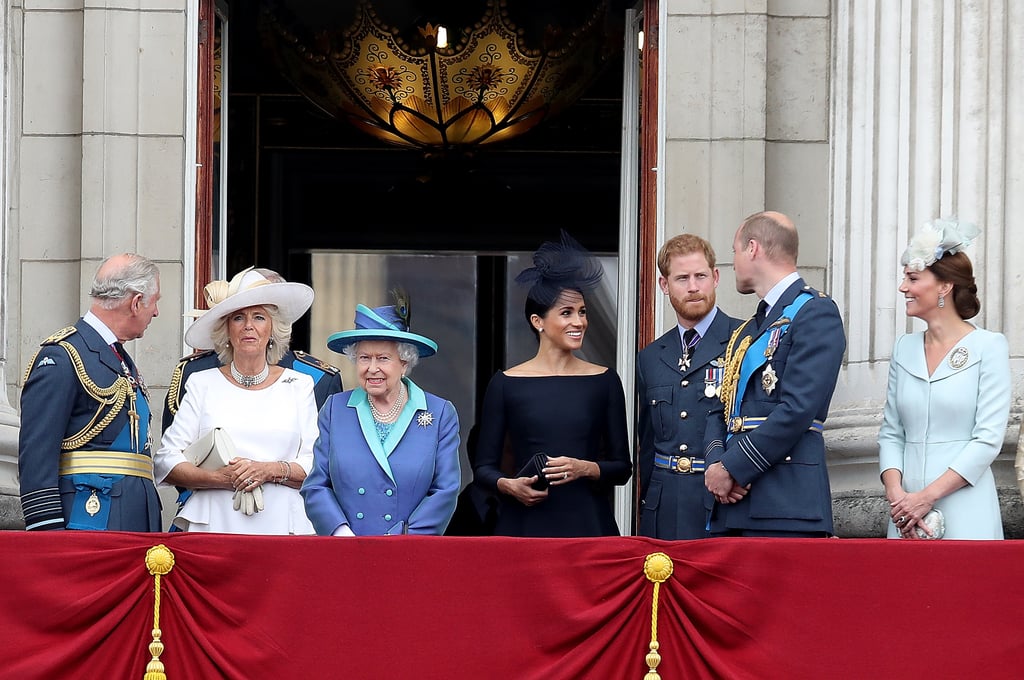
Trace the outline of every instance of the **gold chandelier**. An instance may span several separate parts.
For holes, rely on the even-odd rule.
[[[261,21],[262,35],[281,70],[303,95],[322,109],[382,141],[399,146],[437,152],[467,152],[476,146],[492,144],[520,135],[572,105],[599,76],[622,42],[609,27],[609,0],[497,0],[413,2],[358,0],[342,12],[339,0],[264,0]],[[472,12],[480,12],[473,21],[466,18]]]

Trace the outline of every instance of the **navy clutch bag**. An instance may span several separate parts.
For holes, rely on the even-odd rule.
[[[516,475],[516,477],[529,477],[538,476],[537,480],[530,486],[537,490],[543,490],[548,488],[549,484],[548,480],[544,474],[543,469],[547,464],[548,456],[544,453],[537,453],[524,465]]]

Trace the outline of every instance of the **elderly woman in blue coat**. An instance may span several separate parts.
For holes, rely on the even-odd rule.
[[[373,308],[357,304],[354,329],[333,334],[328,340],[327,348],[345,355],[355,364],[359,387],[331,396],[319,412],[319,438],[314,448],[314,463],[301,488],[307,514],[318,535],[355,536],[406,534],[442,535],[454,513],[461,484],[459,421],[453,403],[419,388],[407,375],[420,359],[436,353],[436,342],[408,330],[408,303],[399,298],[397,305]]]

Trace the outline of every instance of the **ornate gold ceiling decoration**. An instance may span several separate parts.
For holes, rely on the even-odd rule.
[[[609,29],[608,0],[477,0],[473,2],[400,2],[389,0],[326,3],[322,0],[264,0],[261,22],[262,33],[281,70],[303,95],[332,115],[345,120],[378,139],[391,144],[437,152],[468,151],[479,145],[493,144],[520,135],[572,105],[596,79],[616,50],[621,50],[621,35]],[[446,26],[449,44],[438,46],[438,27]],[[475,11],[479,19],[465,18]],[[338,9],[348,3],[349,12]]]

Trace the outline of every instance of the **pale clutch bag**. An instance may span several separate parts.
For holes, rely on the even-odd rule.
[[[198,467],[209,470],[216,470],[228,464],[228,462],[237,456],[231,437],[220,427],[211,430],[187,447],[183,452],[187,460]]]
[[[914,530],[919,539],[939,539],[943,538],[945,530],[944,516],[940,509],[934,508],[921,519],[932,531],[932,535],[928,535],[920,526],[915,526]]]

